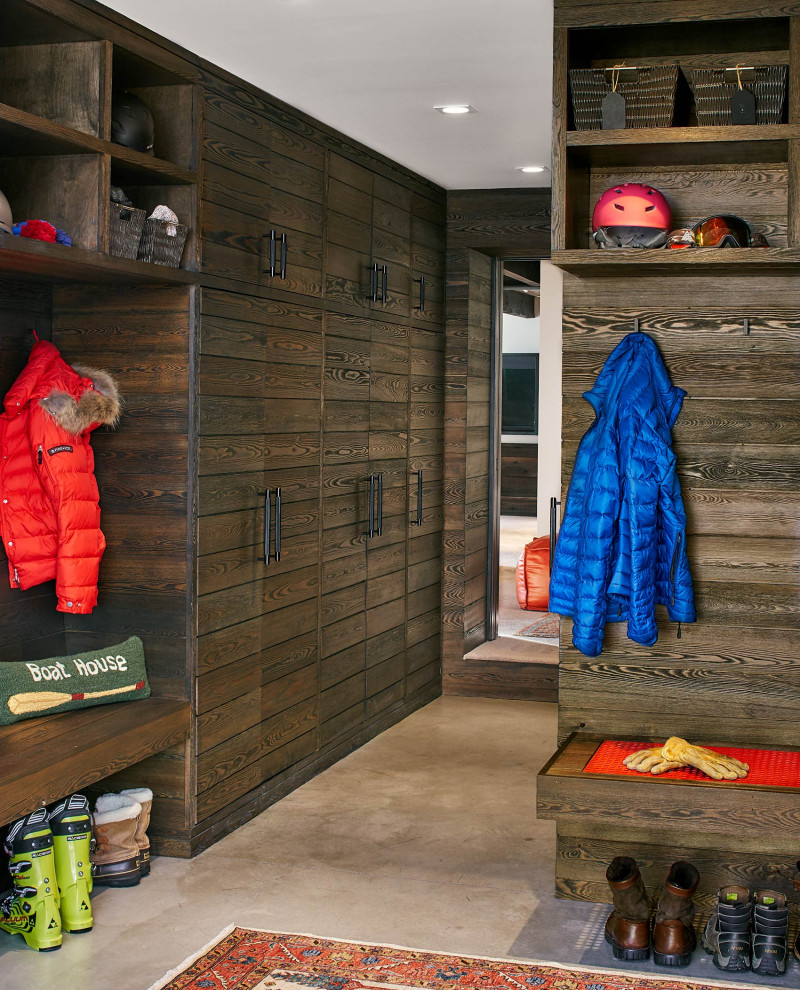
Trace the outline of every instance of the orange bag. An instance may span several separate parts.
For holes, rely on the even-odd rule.
[[[538,537],[526,545],[518,561],[516,572],[517,597],[520,608],[527,610],[548,611],[549,601],[549,593],[550,537]]]

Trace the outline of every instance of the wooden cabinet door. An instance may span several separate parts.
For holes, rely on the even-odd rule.
[[[407,694],[411,696],[439,677],[441,664],[440,635],[442,556],[444,448],[444,375],[445,335],[437,330],[411,328],[410,356],[409,480],[408,523],[408,588],[406,636]]]
[[[260,288],[267,293],[321,299],[323,293],[324,153],[322,146],[292,127],[294,119],[276,120],[263,110],[245,108],[226,93],[224,84],[211,84],[206,90],[203,151],[202,226],[204,272]]]
[[[440,333],[444,333],[445,239],[445,206],[443,200],[431,200],[414,192],[411,204],[411,268],[412,288],[411,315],[415,325],[433,330]]]
[[[216,90],[213,79],[205,90],[202,187],[202,272],[248,285],[265,286],[269,277],[264,271],[268,261],[268,239],[272,209],[270,181],[272,126],[261,114],[243,107],[223,92],[224,86]]]
[[[365,651],[366,554],[368,515],[370,357],[369,322],[353,314],[327,312],[323,377],[324,413],[322,451],[322,512],[323,516],[320,690],[320,733],[323,746],[362,724],[366,720]]]
[[[199,715],[198,822],[202,822],[292,763],[315,750],[318,743],[318,609],[320,554],[320,470],[322,323],[319,313],[244,294],[205,288],[202,294],[203,333],[199,363],[198,652],[197,706]],[[270,492],[269,528],[267,528],[266,491]],[[276,534],[280,535],[280,560],[276,559]],[[280,526],[277,517],[277,491],[281,501]],[[269,563],[264,551],[269,534]]]
[[[372,204],[373,172],[335,153],[328,154],[328,174],[325,207],[326,269],[326,306],[340,312],[368,315],[370,310],[370,273],[372,261]]]
[[[376,482],[376,515],[374,536],[367,541],[367,568],[366,613],[367,713],[370,717],[402,701],[405,693],[405,652],[407,539],[409,370],[409,330],[407,326],[376,319],[371,322],[369,443],[370,471]]]
[[[411,289],[410,265],[411,261],[411,192],[406,188],[376,173],[373,184],[372,263],[377,264],[380,271],[378,299],[370,304],[374,312],[390,317],[408,317],[410,313]]]
[[[270,278],[269,287],[275,293],[287,293],[321,300],[323,293],[323,252],[325,151],[320,145],[291,126],[300,124],[288,118],[282,125],[273,122],[271,129],[269,234],[274,230],[277,241],[275,254],[276,274]]]

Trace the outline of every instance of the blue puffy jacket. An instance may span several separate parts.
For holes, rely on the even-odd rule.
[[[583,394],[596,411],[596,419],[580,442],[556,549],[550,585],[550,610],[573,618],[573,644],[583,653],[591,657],[600,654],[606,621],[628,621],[628,637],[646,647],[657,641],[656,604],[666,605],[672,621],[693,622],[696,617],[691,578],[686,549],[686,517],[671,444],[671,428],[679,413],[686,392],[672,385],[655,342],[645,333],[632,333],[624,338],[609,357],[591,391]]]

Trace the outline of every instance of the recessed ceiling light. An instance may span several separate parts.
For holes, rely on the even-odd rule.
[[[439,112],[445,114],[449,114],[456,115],[461,114],[476,113],[477,109],[467,104],[452,104],[450,105],[440,105],[432,107]]]
[[[540,165],[525,165],[516,167],[515,170],[525,173],[540,173],[548,170],[547,169],[546,166]]]

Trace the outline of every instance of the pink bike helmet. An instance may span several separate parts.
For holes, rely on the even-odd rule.
[[[592,223],[596,241],[600,247],[607,248],[623,247],[652,248],[664,246],[671,226],[671,210],[663,194],[649,186],[637,183],[628,183],[612,187],[604,192],[594,208]]]
[[[671,226],[671,210],[663,194],[650,186],[637,183],[628,183],[612,187],[604,192],[595,206],[592,219],[593,232],[601,227],[614,226],[632,226],[664,229],[669,230]]]

